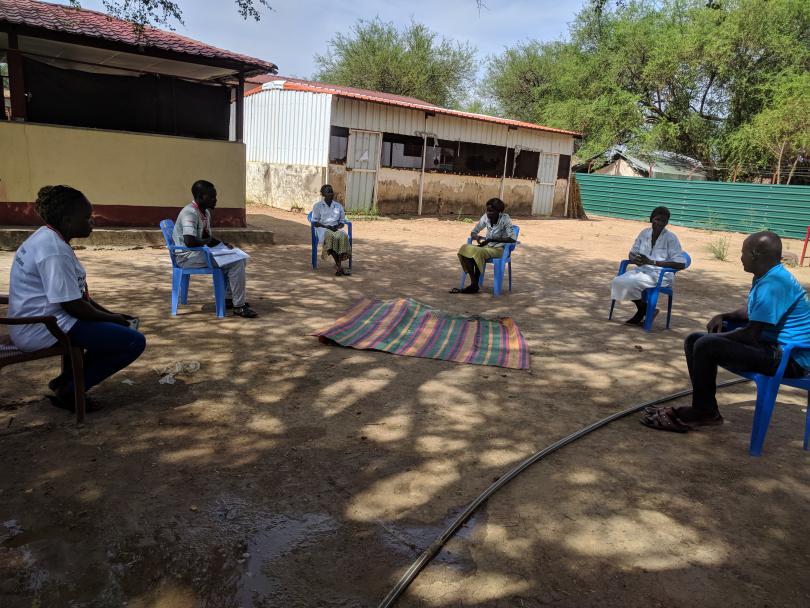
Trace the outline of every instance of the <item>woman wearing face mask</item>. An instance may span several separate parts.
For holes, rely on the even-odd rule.
[[[145,337],[130,326],[135,317],[109,311],[91,298],[87,286],[85,271],[70,245],[71,238],[86,238],[93,231],[92,205],[80,191],[67,186],[46,186],[39,191],[35,209],[46,224],[26,239],[16,252],[11,270],[8,313],[10,317],[54,316],[61,330],[67,334],[72,344],[84,350],[85,391],[134,362],[145,349]],[[26,353],[55,346],[57,340],[43,324],[10,326],[10,337],[15,346]],[[50,382],[49,387],[56,394],[51,399],[55,406],[70,410],[75,409],[72,375],[61,375]],[[99,409],[99,405],[88,399],[86,403],[88,411]]]

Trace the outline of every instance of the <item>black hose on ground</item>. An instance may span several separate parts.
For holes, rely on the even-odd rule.
[[[692,394],[693,390],[687,389],[619,411],[593,423],[565,437],[527,458],[493,483],[468,505],[442,533],[422,552],[378,606],[378,608],[390,608],[421,571],[439,552],[455,533],[476,510],[496,492],[526,469],[546,456],[592,432],[614,421],[639,411],[647,407],[660,405]],[[738,378],[717,384],[718,389],[750,381],[745,378]]]

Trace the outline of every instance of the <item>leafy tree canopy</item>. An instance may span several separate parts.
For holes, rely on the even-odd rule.
[[[487,91],[503,115],[586,132],[580,156],[594,156],[615,144],[624,143],[639,150],[664,149],[692,156],[710,165],[766,166],[796,161],[806,155],[807,122],[797,115],[810,98],[810,3],[806,0],[627,0],[623,2],[593,1],[574,18],[567,40],[549,43],[529,42],[516,45],[487,62]]]
[[[348,34],[337,33],[329,44],[330,51],[325,55],[316,55],[315,60],[319,69],[313,78],[326,83],[363,88],[414,97],[439,105],[455,107],[465,101],[477,70],[476,51],[473,47],[441,38],[422,24],[412,23],[401,31],[392,23],[377,20],[359,20]]]
[[[142,28],[146,25],[171,26],[173,22],[183,23],[182,18],[182,12],[178,4],[171,0],[101,0],[106,12],[115,17],[130,21],[138,28]],[[244,19],[251,18],[260,21],[262,7],[270,8],[269,0],[234,0],[239,13]],[[81,3],[80,0],[70,0],[70,4],[79,7]]]

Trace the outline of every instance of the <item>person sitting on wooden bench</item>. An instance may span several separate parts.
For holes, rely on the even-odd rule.
[[[135,317],[111,312],[92,299],[87,288],[85,271],[70,245],[71,239],[88,237],[93,230],[92,205],[81,192],[68,186],[59,185],[40,188],[36,202],[36,210],[46,224],[26,239],[16,251],[11,268],[8,314],[12,319],[39,316],[55,316],[59,328],[67,334],[73,346],[84,349],[85,391],[134,362],[146,348],[145,336],[131,327],[138,325]],[[26,353],[56,346],[56,339],[43,324],[10,325],[10,337],[16,347]],[[71,411],[75,409],[72,374],[64,372],[48,384],[55,395],[50,399],[54,405]],[[98,410],[101,405],[87,398],[86,405],[88,411]]]

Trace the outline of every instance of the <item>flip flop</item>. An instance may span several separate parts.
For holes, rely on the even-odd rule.
[[[650,428],[657,430],[681,433],[686,433],[692,428],[683,423],[675,417],[672,411],[668,412],[671,408],[658,409],[655,413],[643,416],[640,420],[641,424]]]
[[[463,293],[462,289],[454,287],[447,293],[456,294]]]
[[[701,419],[693,421],[685,421],[678,419],[680,423],[690,427],[690,428],[704,426],[719,426],[724,424],[724,420],[721,414],[718,412],[714,417],[706,419]]]

